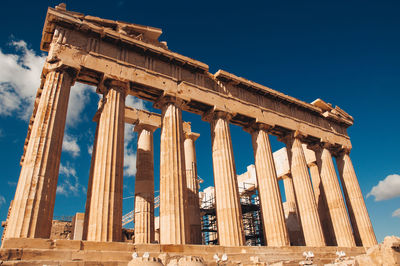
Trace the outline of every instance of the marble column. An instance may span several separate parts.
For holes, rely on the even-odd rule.
[[[339,154],[336,160],[340,176],[342,185],[346,200],[350,218],[353,228],[356,241],[357,244],[362,246],[369,247],[376,245],[377,241],[374,232],[362,194],[354,169],[352,162],[349,156],[349,151],[345,150]]]
[[[153,148],[153,133],[156,129],[156,127],[139,123],[136,125],[134,130],[138,133],[137,150],[136,160],[137,158],[136,168],[137,170],[135,178],[135,200],[134,211],[135,225],[134,229],[135,239],[135,244],[146,244],[153,243],[155,235],[154,228],[154,171]]]
[[[304,234],[305,244],[308,246],[318,247],[325,246],[325,242],[321,225],[313,192],[310,178],[305,157],[302,146],[302,143],[300,139],[300,135],[296,132],[293,136],[289,136],[286,139],[290,165],[291,167],[291,171],[295,192],[301,225]]]
[[[94,122],[96,122],[96,128],[94,141],[92,150],[91,159],[91,163],[90,167],[88,183],[87,192],[87,197],[85,207],[84,225],[83,226],[82,240],[87,240],[88,228],[88,224],[90,209],[90,205],[92,194],[93,175],[95,158],[98,135],[99,127],[99,117],[100,113],[96,111],[96,114],[93,119]],[[100,108],[102,104],[100,100],[99,104],[99,108]]]
[[[125,93],[124,84],[116,81],[112,81],[106,85],[106,90],[103,97],[103,104],[100,110],[97,141],[94,162],[90,204],[88,219],[88,226],[87,241],[100,241],[104,242],[121,241],[122,235],[122,209],[123,175],[124,143],[124,123],[125,101]]]
[[[214,178],[216,203],[216,208],[219,243],[222,246],[240,246],[244,244],[244,236],[242,214],[239,196],[237,178],[232,146],[229,124],[229,115],[223,112],[218,111],[211,114],[211,125],[212,151]]]
[[[315,199],[317,206],[320,219],[326,243],[329,246],[337,246],[336,239],[330,215],[323,185],[321,179],[318,166],[315,161],[308,164],[310,172]]]
[[[201,135],[193,132],[185,132],[184,150],[185,152],[186,179],[187,184],[188,206],[187,210],[188,210],[189,221],[190,231],[190,244],[202,244],[201,221],[199,201],[199,187],[197,175],[197,167],[195,147],[195,143],[196,139]]]
[[[160,104],[162,109],[162,118],[161,141],[160,150],[161,154],[160,163],[160,244],[186,244],[188,241],[188,218],[185,212],[187,201],[186,169],[185,168],[184,141],[182,118],[182,112],[180,108],[180,104],[177,100],[168,97],[162,99]]]
[[[286,201],[290,207],[290,209],[293,209],[296,213],[298,212],[297,208],[296,199],[294,188],[293,180],[291,176],[285,176],[283,177],[284,189],[285,193]]]
[[[320,175],[324,190],[327,202],[329,212],[332,223],[337,244],[340,247],[351,247],[355,246],[355,243],[352,230],[344,201],[339,183],[333,163],[331,154],[328,148],[328,144],[324,144],[322,145],[317,145],[316,150],[316,155],[317,161],[320,171]]]
[[[263,221],[264,236],[267,241],[268,246],[289,246],[290,244],[288,233],[286,226],[282,203],[277,177],[274,160],[267,131],[263,127],[259,127],[251,131],[255,161],[255,165],[257,178],[258,190],[260,200],[260,204]]]
[[[286,223],[287,228],[289,235],[291,245],[301,246],[305,245],[303,233],[301,227],[296,200],[296,196],[295,194],[293,180],[290,174],[289,174],[282,177],[283,181],[286,200],[284,204],[286,209],[285,213]]]
[[[15,195],[7,223],[7,228],[5,238],[49,238],[52,226],[53,214],[59,170],[60,159],[62,147],[70,89],[74,82],[75,70],[59,69],[50,71],[46,75],[46,80],[40,98],[28,143],[17,186]]]

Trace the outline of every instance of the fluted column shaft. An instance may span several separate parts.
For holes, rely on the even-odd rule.
[[[64,70],[55,70],[47,73],[45,82],[32,128],[15,195],[7,223],[7,228],[5,238],[49,238],[52,225],[53,214],[61,154],[70,89],[73,83],[73,76]]]
[[[288,150],[292,176],[293,180],[299,214],[304,236],[305,242],[307,246],[325,246],[325,242],[321,225],[313,192],[309,174],[305,157],[300,139],[296,136],[288,140]]]
[[[366,247],[370,247],[377,244],[376,238],[374,232],[368,213],[356,175],[348,151],[343,151],[336,159],[338,168],[341,179],[342,185],[346,200],[349,213],[350,219],[352,223],[355,236],[356,242],[359,246],[361,244]]]
[[[187,203],[187,193],[186,176],[184,148],[184,140],[182,120],[182,111],[173,100],[163,103],[162,108],[162,120],[161,141],[160,150],[161,154],[160,163],[160,244],[186,244],[188,237],[188,218],[185,213],[185,207]]]
[[[320,167],[320,174],[326,197],[328,207],[337,243],[338,246],[343,247],[351,247],[355,246],[355,243],[352,230],[349,219],[347,213],[346,208],[339,183],[333,163],[331,154],[329,150],[325,146],[317,148],[316,156],[318,164]]]
[[[124,123],[125,101],[125,93],[123,88],[110,85],[103,97],[103,104],[100,115],[95,157],[94,162],[90,206],[88,221],[88,229],[87,240],[92,241],[120,241],[122,236],[122,203],[123,181],[124,138]]]
[[[318,166],[316,162],[308,164],[309,167],[312,183],[315,198],[322,227],[326,243],[329,246],[336,246],[337,244],[335,235],[327,203],[324,188],[321,179]]]
[[[296,198],[294,188],[293,180],[291,176],[285,176],[283,179],[285,195],[287,204],[291,207],[289,208],[292,209],[296,212],[296,215],[298,211],[297,209]]]
[[[156,128],[151,126],[139,124],[135,126],[135,131],[138,132],[137,151],[136,160],[137,158],[136,168],[137,170],[135,178],[135,204],[134,209],[135,225],[134,229],[135,239],[135,244],[151,243],[154,242],[154,171],[153,148],[153,133]]]
[[[301,227],[298,211],[296,200],[296,196],[295,194],[293,180],[290,174],[283,177],[284,188],[286,200],[285,204],[287,209],[286,211],[287,213],[285,218],[291,245],[296,245],[298,246],[305,245],[303,233]]]
[[[211,121],[212,151],[215,190],[217,219],[219,242],[221,246],[240,246],[244,244],[244,236],[242,214],[238,190],[238,186],[234,159],[228,118],[227,114],[220,112],[215,112]]]
[[[268,246],[286,246],[290,245],[288,233],[285,222],[284,214],[282,206],[282,201],[278,184],[276,171],[268,134],[264,129],[257,129],[252,132],[252,140],[254,152],[256,172],[257,176],[258,191],[260,199],[260,203],[263,220],[263,225],[265,237],[267,241]]]
[[[199,187],[197,176],[197,165],[195,147],[195,141],[199,136],[199,134],[191,132],[189,133],[185,133],[185,139],[184,143],[185,157],[186,177],[188,193],[187,192],[188,198],[188,212],[190,228],[190,244],[202,244],[201,221],[199,201]]]
[[[87,192],[87,197],[85,207],[84,225],[83,226],[82,240],[87,240],[88,229],[88,225],[90,209],[90,204],[92,195],[93,175],[95,162],[97,141],[98,137],[99,125],[99,116],[97,112],[94,119],[96,123],[96,128],[94,142],[91,157],[91,163],[90,167],[88,183]]]

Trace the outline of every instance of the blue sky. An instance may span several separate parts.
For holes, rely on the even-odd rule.
[[[67,9],[104,18],[119,20],[162,28],[160,40],[167,41],[170,49],[208,64],[212,73],[221,69],[257,82],[307,102],[319,98],[338,106],[353,116],[356,123],[348,130],[353,146],[351,156],[378,240],[382,241],[385,235],[400,235],[400,147],[399,140],[400,124],[398,100],[400,96],[400,33],[399,1],[286,1],[203,1],[199,2],[187,1],[178,2],[164,1],[66,1]],[[2,185],[0,189],[0,220],[5,220],[9,203],[13,197],[20,170],[19,163],[27,130],[27,120],[31,115],[33,97],[39,84],[39,77],[45,54],[39,50],[41,35],[47,7],[58,5],[53,1],[29,1],[25,2],[4,0],[2,4],[0,35],[0,164]],[[92,120],[99,99],[92,88],[78,84],[72,91],[65,134],[54,216],[71,216],[84,210],[91,149],[96,124]],[[196,115],[184,113],[184,120],[192,122],[192,130],[202,135],[197,141],[197,154],[200,178],[204,179],[203,188],[213,183],[210,132],[209,126]],[[231,126],[234,153],[238,175],[245,172],[247,165],[254,163],[250,135],[237,126]],[[130,132],[132,128],[129,124],[126,128],[125,153],[124,198],[134,194],[136,135]],[[156,190],[158,188],[159,130],[155,134],[155,168]],[[126,104],[153,110],[151,104],[128,98]],[[133,199],[125,199],[124,204],[124,214],[133,209]],[[272,137],[273,151],[284,146]]]

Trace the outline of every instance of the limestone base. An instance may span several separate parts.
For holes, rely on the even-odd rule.
[[[298,247],[300,246],[286,247],[248,246],[236,247],[215,246],[195,245],[172,245],[144,244],[136,245],[132,243],[122,242],[97,242],[73,240],[25,239],[20,238],[14,239],[5,239],[0,252],[0,265],[99,265],[116,266],[122,265],[126,266],[132,258],[132,253],[135,252],[141,257],[147,251],[151,257],[161,258],[163,265],[167,265],[175,259],[185,256],[194,256],[201,257],[207,265],[266,265],[281,262],[279,265],[299,265],[299,262],[304,260],[303,251],[311,251],[315,254],[314,265],[322,265],[334,262],[336,257],[336,251],[344,251],[347,256],[355,256],[367,253],[364,247],[347,248],[327,247]],[[223,254],[227,254],[227,261],[217,264],[214,258],[215,253],[221,258]]]

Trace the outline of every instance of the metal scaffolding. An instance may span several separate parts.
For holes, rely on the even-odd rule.
[[[265,241],[264,240],[262,221],[261,217],[259,200],[256,189],[254,189],[254,185],[248,187],[244,182],[244,187],[239,187],[241,208],[242,208],[243,223],[246,245],[251,246],[259,246],[264,245]],[[206,245],[213,245],[218,244],[217,220],[214,194],[212,197],[202,201],[201,212],[202,221],[201,224],[202,228],[203,244]]]

